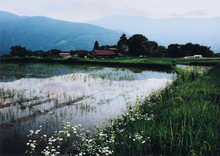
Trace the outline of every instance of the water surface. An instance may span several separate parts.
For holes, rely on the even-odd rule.
[[[45,134],[50,135],[62,128],[62,121],[69,122],[72,124],[81,124],[86,129],[92,129],[95,125],[99,125],[107,122],[111,118],[115,117],[126,111],[127,107],[135,104],[137,98],[141,99],[147,96],[154,91],[161,89],[166,86],[167,83],[171,83],[173,75],[174,74],[150,71],[144,71],[137,73],[135,73],[128,69],[120,68],[106,68],[86,66],[80,67],[59,66],[55,65],[47,67],[46,65],[38,64],[29,64],[28,67],[32,67],[32,71],[30,70],[22,71],[20,75],[21,78],[13,77],[13,74],[5,75],[0,83],[0,97],[1,102],[0,117],[0,123],[1,127],[0,131],[1,137],[1,154],[9,153],[13,154],[18,153],[24,153],[25,148],[26,136],[31,129],[36,130],[41,125]],[[23,69],[27,69],[27,67],[22,67]],[[19,71],[15,74],[19,75]]]

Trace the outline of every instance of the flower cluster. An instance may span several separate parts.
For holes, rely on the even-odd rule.
[[[32,155],[42,154],[46,156],[49,155],[51,156],[52,155],[54,156],[67,153],[65,152],[66,149],[69,145],[70,138],[79,137],[78,132],[82,130],[78,127],[81,127],[81,125],[71,125],[68,121],[67,123],[63,122],[64,128],[64,130],[56,131],[55,130],[54,136],[48,137],[46,134],[40,135],[42,128],[40,125],[40,129],[35,131],[31,130],[30,129],[30,133],[27,137],[32,138],[28,141],[27,145],[28,147],[25,154]]]
[[[112,135],[107,134],[102,131],[98,132],[97,131],[97,136],[96,136],[92,138],[88,133],[82,136],[82,142],[80,146],[78,148],[79,153],[78,154],[79,156],[84,155],[97,155],[95,156],[104,155],[111,155],[113,154],[113,150],[114,138]]]

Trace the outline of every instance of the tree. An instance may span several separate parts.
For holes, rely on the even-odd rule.
[[[49,53],[42,50],[40,50],[32,52],[33,57],[34,56],[41,57],[49,57]]]
[[[11,49],[10,53],[12,56],[16,56],[23,57],[29,55],[31,55],[30,51],[26,50],[26,48],[25,47],[21,47],[20,45],[18,46],[13,46],[9,49]]]
[[[200,46],[199,50],[201,55],[205,57],[210,57],[214,56],[214,52],[211,50],[210,49],[211,47],[204,46]]]
[[[198,49],[196,48],[195,47],[192,43],[187,43],[184,45],[180,45],[180,48],[181,54],[178,55],[178,57],[191,56],[195,55],[196,54],[197,54]]]
[[[170,44],[168,47],[168,51],[167,56],[170,57],[182,57],[186,56],[201,55],[204,57],[209,57],[213,56],[214,52],[210,50],[210,47],[204,46],[202,46],[198,44],[187,43],[184,45],[174,44]]]
[[[147,47],[147,52],[146,50],[144,55],[147,56],[151,57],[156,53],[157,53],[159,49],[158,48],[158,44],[154,41],[148,41],[147,43],[146,41]]]
[[[59,53],[63,52],[62,51],[57,49],[53,49],[48,51],[51,56],[59,56]]]
[[[70,53],[72,55],[73,55],[77,54],[79,56],[77,57],[83,58],[89,54],[89,51],[85,50],[74,50],[76,51],[71,50]]]
[[[117,46],[115,45],[102,45],[102,46],[98,48],[103,50],[104,49],[114,48],[117,48]]]
[[[167,51],[166,47],[162,46],[158,46],[158,47],[157,51],[153,54],[153,57],[165,57],[165,56],[167,52]]]
[[[100,48],[99,45],[98,41],[95,41],[93,49],[96,50],[94,49],[99,49]]]
[[[128,42],[129,50],[129,55],[134,56],[139,56],[145,54],[147,54],[148,44],[147,46],[148,40],[145,36],[144,36],[140,34],[137,34],[133,35],[133,36],[129,38]]]
[[[180,53],[181,53],[180,50],[180,45],[178,44],[170,44],[168,47],[168,52],[166,56],[167,57],[180,57],[181,56]]]
[[[129,52],[128,51],[128,40],[126,36],[127,35],[123,33],[121,37],[120,38],[120,39],[117,44],[117,48],[118,48],[120,52],[125,53]]]

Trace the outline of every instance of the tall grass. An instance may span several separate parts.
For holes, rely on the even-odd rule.
[[[201,72],[197,70],[187,70],[179,74],[175,82],[162,91],[154,93],[146,100],[134,108],[130,108],[129,112],[120,119],[117,119],[114,125],[116,142],[122,143],[115,146],[115,153],[120,154],[138,155],[145,154],[186,155],[215,155],[220,152],[219,143],[220,136],[219,132],[220,118],[219,106],[220,98],[219,82],[218,78],[220,77],[220,66],[218,65],[203,76]],[[141,135],[142,140],[136,138],[137,133]]]

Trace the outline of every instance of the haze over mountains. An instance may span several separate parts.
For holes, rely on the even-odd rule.
[[[34,51],[38,50],[42,50],[46,51],[52,49],[58,49],[63,51],[67,51],[79,49],[88,50],[92,50],[95,41],[97,40],[100,45],[111,45],[116,44],[123,32],[127,33],[129,37],[134,34],[143,34],[149,39],[157,42],[161,45],[167,46],[172,43],[184,44],[189,42],[196,43],[207,46],[211,46],[211,50],[215,52],[220,52],[220,17],[208,19],[204,18],[184,18],[162,19],[152,19],[143,17],[131,16],[109,16],[100,20],[90,21],[86,23],[80,23],[57,20],[45,17],[33,16],[35,17],[19,16],[6,12],[0,10],[0,52],[1,54],[10,52],[10,46],[19,45],[26,47],[26,49]]]
[[[155,19],[137,16],[120,16],[108,16],[100,20],[88,21],[88,23],[100,26],[106,28],[114,30],[121,30],[126,32],[132,35],[138,33],[145,35],[148,39],[153,40],[165,46],[167,46],[172,43],[184,44],[189,42],[196,43],[207,46],[211,46],[211,50],[215,52],[220,52],[220,17],[216,18],[182,18],[160,19]]]
[[[92,50],[95,41],[98,40],[100,45],[104,45],[108,44],[109,45],[116,44],[122,34],[118,32],[110,30],[89,24],[81,23],[70,22],[52,19],[44,17],[31,17],[19,16],[6,12],[0,11],[0,50],[1,54],[4,53],[9,53],[11,46],[18,45],[24,46],[27,49],[35,51],[38,50],[45,50],[45,51],[53,49],[57,49],[65,51],[73,50],[78,49],[88,50]]]

